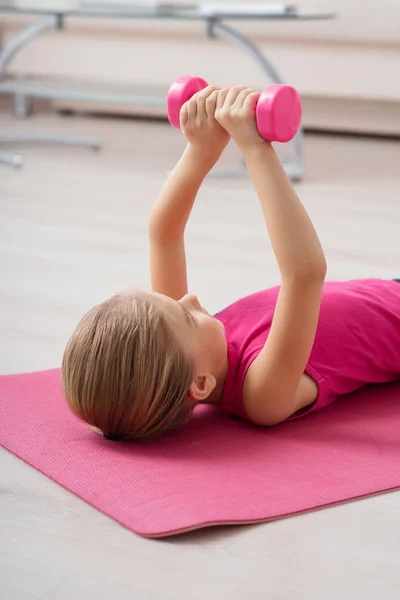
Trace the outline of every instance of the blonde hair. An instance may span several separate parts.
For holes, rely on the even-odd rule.
[[[188,390],[193,378],[193,365],[187,357],[159,307],[153,303],[150,296],[143,293],[116,295],[90,310],[80,322],[67,344],[62,361],[62,382],[63,392],[71,409],[78,417],[101,431],[107,439],[122,440],[155,437],[168,429],[180,427],[189,420],[191,411],[188,395]]]

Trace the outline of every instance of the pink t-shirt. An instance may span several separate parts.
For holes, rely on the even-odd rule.
[[[400,282],[376,279],[364,279],[345,282],[331,282],[324,285],[320,314],[315,341],[305,371],[318,385],[318,397],[315,403],[307,410],[289,417],[295,418],[328,405],[340,396],[352,392],[369,383],[383,383],[400,379]],[[242,401],[242,389],[245,376],[250,365],[258,355],[268,337],[280,287],[274,287],[243,298],[218,313],[216,317],[224,324],[228,346],[228,371],[222,397],[222,405],[229,412],[246,419]]]

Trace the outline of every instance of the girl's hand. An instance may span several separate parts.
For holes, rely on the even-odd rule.
[[[216,104],[219,92],[219,89],[212,86],[209,86],[197,93],[187,102],[183,106],[180,113],[180,123],[181,129],[187,140],[190,146],[194,148],[204,160],[213,164],[217,161],[230,140],[230,135],[215,119]]]
[[[265,141],[258,133],[256,122],[256,104],[261,94],[255,90],[240,86],[234,86],[221,89],[218,94],[215,113],[215,118],[222,127],[229,133],[241,150],[252,145],[264,143]]]

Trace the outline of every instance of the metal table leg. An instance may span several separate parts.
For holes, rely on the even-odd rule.
[[[62,25],[62,20],[60,16],[56,15],[47,15],[38,19],[19,30],[0,48],[0,81],[5,78],[7,67],[17,53],[33,40],[46,31],[52,30],[61,29]],[[20,119],[24,119],[28,116],[30,108],[30,103],[28,98],[22,94],[18,94],[14,96],[14,108],[15,116]]]
[[[254,43],[242,34],[223,23],[218,18],[211,18],[206,21],[206,36],[209,38],[218,38],[225,41],[229,44],[242,49],[252,57],[260,66],[271,83],[284,83],[273,65]],[[301,126],[294,139],[286,145],[289,152],[289,160],[283,162],[283,165],[290,179],[297,181],[302,180],[304,168],[303,132]],[[212,171],[213,175],[247,176],[247,171],[243,162],[241,167],[231,168],[226,169],[216,168]]]
[[[0,164],[5,164],[16,167],[20,167],[22,165],[23,161],[22,157],[20,155],[7,153],[0,150]]]
[[[0,81],[5,78],[7,68],[14,57],[20,50],[41,34],[50,30],[61,30],[63,25],[63,15],[58,14],[44,16],[16,32],[0,49]],[[61,136],[39,135],[32,135],[10,134],[0,136],[0,143],[51,143],[63,145],[73,145],[86,147],[94,149],[99,149],[102,145],[100,140],[96,138],[60,135]],[[25,119],[29,115],[30,107],[30,99],[24,94],[18,93],[14,95],[14,113],[17,119]],[[0,160],[5,163],[22,165],[22,158],[17,155],[13,155],[2,152]],[[9,158],[14,156],[14,160]]]
[[[0,133],[0,143],[11,144],[17,143],[26,144],[51,144],[73,146],[81,146],[90,148],[93,150],[99,150],[101,147],[101,143],[97,138],[78,136],[62,136],[58,135],[56,136],[44,134],[4,134]]]

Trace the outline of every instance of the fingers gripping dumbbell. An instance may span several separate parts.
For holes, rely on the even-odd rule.
[[[263,90],[257,102],[256,109],[256,121],[259,135],[267,141],[288,142],[296,135],[300,125],[302,113],[300,98],[296,90],[291,86],[279,84],[273,84]],[[174,127],[180,130],[180,112],[183,105],[196,93],[208,86],[207,82],[200,77],[186,76],[181,76],[174,81],[169,90],[167,104],[169,122]]]

